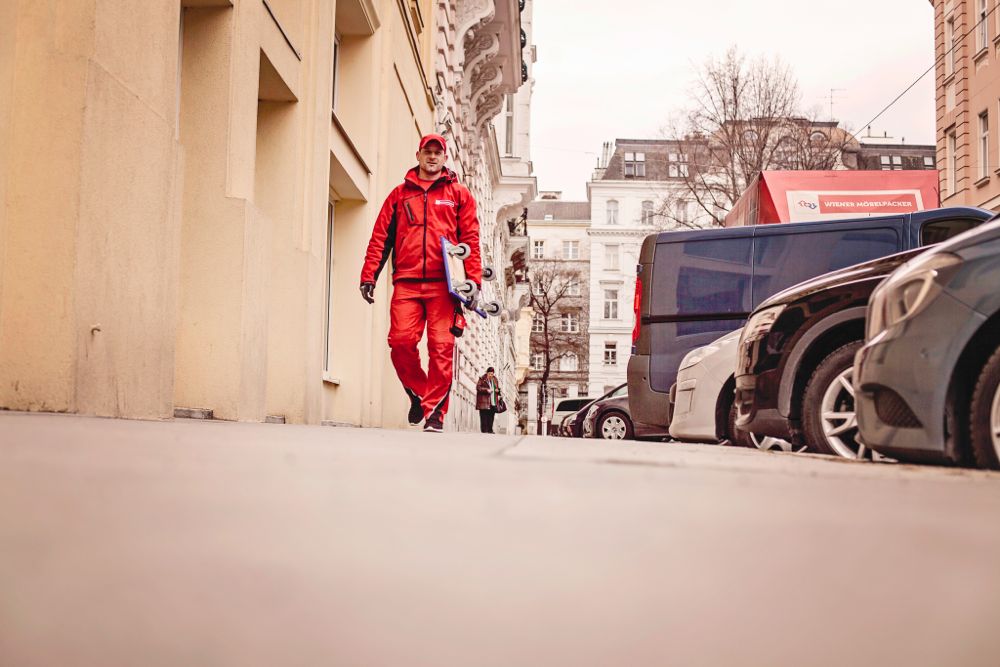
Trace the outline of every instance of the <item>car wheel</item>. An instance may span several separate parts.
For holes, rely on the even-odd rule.
[[[595,432],[595,437],[602,439],[613,440],[634,439],[634,429],[631,421],[624,413],[616,411],[610,411],[601,417],[597,424]]]
[[[988,360],[980,373],[974,389],[970,407],[970,438],[976,465],[981,468],[1000,469],[1000,348]]]
[[[854,341],[838,348],[829,354],[814,370],[806,386],[802,408],[803,427],[808,450],[853,459],[871,459],[871,451],[860,439],[857,422],[854,389],[852,383],[854,358],[857,351],[863,345],[863,341]]]
[[[764,451],[778,450],[783,451],[792,451],[793,447],[787,441],[769,436],[762,436],[737,429],[735,423],[738,412],[737,406],[733,404],[730,409],[727,430],[727,441],[734,446],[758,449]]]

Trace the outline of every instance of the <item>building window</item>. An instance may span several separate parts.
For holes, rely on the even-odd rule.
[[[989,139],[989,128],[988,111],[984,111],[979,116],[979,158],[980,162],[979,175],[979,179],[986,179],[989,175],[988,167],[989,163],[988,157]]]
[[[654,218],[653,201],[642,201],[641,218],[641,224],[653,224]]]
[[[532,249],[531,258],[534,259],[540,260],[544,258],[544,240],[534,240],[532,243]]]
[[[580,322],[579,315],[575,313],[563,313],[560,318],[560,328],[563,333],[579,333],[580,329]]]
[[[619,245],[615,244],[610,244],[605,246],[605,270],[619,270]]]
[[[638,152],[625,152],[625,178],[644,178],[646,174],[645,169],[645,158],[644,153]]]
[[[531,369],[537,371],[542,371],[544,368],[544,354],[540,352],[536,352],[531,354]]]
[[[505,140],[505,156],[514,156],[514,95],[509,93],[506,97]]]
[[[679,153],[670,153],[668,156],[668,176],[672,178],[685,177],[689,176],[688,165],[688,158],[687,154]]]
[[[614,200],[609,200],[607,203],[607,224],[612,225],[618,225],[618,201]]]
[[[987,0],[976,0],[977,4],[977,12],[976,16],[977,22],[976,32],[977,36],[977,52],[988,47],[988,41]]]
[[[576,354],[568,353],[560,359],[560,370],[563,371],[573,372],[578,370],[578,358]]]
[[[946,175],[946,189],[949,195],[954,195],[957,191],[957,135],[954,129],[947,134]]]
[[[581,294],[580,280],[573,278],[568,280],[566,290],[566,296],[580,296]]]
[[[945,42],[944,47],[946,51],[945,64],[945,73],[946,77],[950,76],[954,73],[956,65],[956,51],[957,45],[955,39],[955,25],[954,18],[948,18],[945,23]]]
[[[604,289],[604,319],[618,319],[618,297],[619,291],[616,289]]]
[[[902,156],[896,155],[892,156],[886,155],[882,155],[880,158],[880,162],[881,170],[903,170],[902,161]]]
[[[676,215],[679,222],[683,224],[688,224],[691,220],[691,203],[687,200],[682,199],[676,203]]]
[[[608,366],[617,366],[617,342],[606,342],[604,346],[603,365]]]
[[[331,110],[335,112],[338,96],[339,63],[340,47],[340,36],[335,36],[333,51],[332,74]]]
[[[925,169],[935,169],[936,165],[935,162],[935,158],[932,156],[923,156],[923,164]]]
[[[564,240],[562,245],[563,249],[563,259],[570,260],[579,260],[579,241],[575,240]]]
[[[541,313],[535,313],[532,320],[532,327],[531,329],[532,333],[540,333],[544,332],[545,316]]]

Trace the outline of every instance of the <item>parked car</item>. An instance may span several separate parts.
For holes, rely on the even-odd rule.
[[[854,355],[863,343],[866,309],[873,290],[894,270],[926,249],[918,248],[826,274],[787,289],[764,302],[751,315],[738,344],[735,383],[736,427],[760,435],[782,438],[815,452],[850,458],[868,458],[872,453],[858,438],[853,388],[851,384]]]
[[[582,408],[595,400],[595,397],[576,397],[572,398],[564,398],[557,401],[551,422],[553,426],[553,434],[562,436],[565,435],[564,426],[567,418],[574,414]]]
[[[582,425],[582,437],[588,437],[616,440],[635,438],[635,429],[630,415],[627,383],[617,387],[600,399],[593,402],[586,410]]]
[[[590,407],[597,401],[613,397],[627,396],[627,385],[621,385],[609,391],[597,398],[592,399],[576,412],[563,419],[563,430],[566,436],[578,438],[583,437],[583,424]]]
[[[866,341],[856,358],[854,370],[859,427],[863,441],[880,453],[905,461],[926,461],[957,464],[973,463],[982,468],[1000,469],[1000,241],[1000,218],[933,248],[897,269],[875,292],[869,304]]]
[[[792,449],[791,443],[782,439],[752,434],[735,428],[734,377],[741,329],[736,329],[708,345],[689,352],[680,364],[677,379],[670,392],[670,435],[677,440],[692,442],[728,442],[734,445],[768,450],[777,449],[788,451]]]
[[[670,389],[676,380],[677,368],[686,354],[743,325],[752,310],[779,291],[813,277],[851,265],[944,240],[993,216],[989,211],[972,208],[946,208],[901,215],[850,220],[788,223],[721,229],[661,233],[647,236],[640,251],[635,300],[636,324],[633,334],[633,348],[628,367],[629,407],[636,424],[666,431]]]

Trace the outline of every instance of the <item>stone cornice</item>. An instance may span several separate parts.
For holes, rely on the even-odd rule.
[[[588,235],[594,236],[609,237],[617,236],[630,238],[634,237],[639,238],[644,238],[649,235],[659,233],[659,230],[653,229],[622,229],[618,230],[589,228]]]

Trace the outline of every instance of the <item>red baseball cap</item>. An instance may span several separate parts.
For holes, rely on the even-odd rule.
[[[418,150],[423,149],[425,145],[431,142],[435,142],[439,143],[445,153],[447,152],[447,144],[443,136],[436,134],[427,134],[420,139]]]

